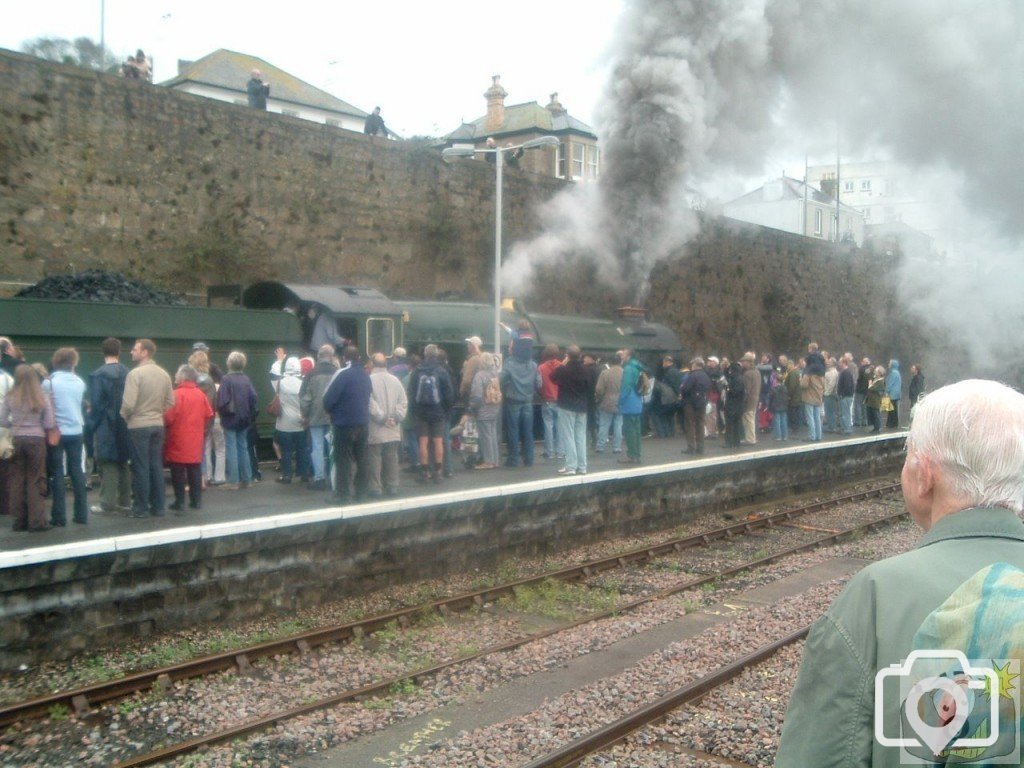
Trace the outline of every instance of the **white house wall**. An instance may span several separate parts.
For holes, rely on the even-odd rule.
[[[272,95],[267,99],[267,111],[291,116],[322,124],[331,124],[350,131],[362,132],[364,127],[364,119],[352,116],[288,102],[276,101]],[[177,90],[212,99],[247,106],[248,101],[245,93],[193,83],[186,83],[174,88]],[[273,83],[271,83],[271,95],[273,92]]]

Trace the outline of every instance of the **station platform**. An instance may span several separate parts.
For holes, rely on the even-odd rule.
[[[15,532],[0,519],[0,569],[128,547],[151,546],[170,541],[181,541],[183,535],[198,537],[280,527],[309,520],[309,516],[295,514],[332,509],[340,516],[365,508],[380,512],[437,503],[438,499],[468,491],[484,491],[549,480],[562,485],[582,478],[557,476],[561,461],[542,459],[538,449],[535,465],[527,467],[469,470],[456,460],[455,475],[439,484],[415,482],[414,475],[402,470],[398,498],[334,507],[328,499],[329,493],[310,491],[304,483],[279,484],[273,462],[262,465],[263,481],[241,491],[208,488],[202,496],[202,509],[177,515],[169,511],[165,517],[140,519],[116,513],[92,514],[87,525],[71,523],[72,494],[67,493],[68,524],[42,533]],[[768,452],[810,450],[835,443],[885,439],[906,433],[893,430],[869,437],[858,428],[852,436],[826,435],[817,445],[797,438],[778,443],[769,435],[760,435],[758,445],[726,449],[722,438],[707,440],[703,457],[684,455],[685,441],[682,437],[643,439],[641,465],[622,465],[617,462],[624,454],[588,452],[588,480],[592,482],[609,472],[644,473],[671,465],[691,466],[711,462],[729,462]],[[98,489],[89,492],[89,506],[98,502]],[[169,483],[167,489],[168,504],[174,499]]]
[[[63,658],[124,639],[214,622],[243,621],[274,613],[281,614],[329,600],[468,569],[493,567],[511,557],[552,553],[585,543],[673,528],[709,507],[815,488],[898,470],[903,458],[904,431],[810,442],[763,442],[731,451],[710,440],[702,457],[683,456],[683,439],[644,439],[642,465],[617,464],[617,454],[591,454],[586,475],[558,476],[558,462],[540,460],[532,468],[457,471],[456,476],[438,485],[407,482],[398,498],[333,507],[324,492],[311,492],[301,484],[275,484],[270,466],[264,469],[264,481],[244,491],[207,490],[202,510],[185,516],[140,519],[94,515],[88,523],[34,534],[3,531],[0,541],[0,669]]]

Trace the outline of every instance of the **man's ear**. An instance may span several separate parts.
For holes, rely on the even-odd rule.
[[[935,465],[928,457],[917,454],[911,458],[909,469],[910,477],[913,486],[910,490],[917,500],[924,501],[930,499],[934,491],[937,478]]]

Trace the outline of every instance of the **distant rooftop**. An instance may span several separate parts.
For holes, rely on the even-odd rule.
[[[225,49],[220,49],[202,58],[193,62],[179,60],[179,75],[159,84],[171,88],[188,83],[195,83],[235,91],[242,95],[246,95],[246,85],[254,68],[261,71],[263,80],[271,86],[271,99],[340,113],[364,119],[368,113],[302,80],[258,57]]]
[[[809,201],[835,206],[835,198],[800,180],[785,176],[766,182],[760,187],[730,201],[728,205],[761,203],[782,200],[804,200],[806,190],[806,196]],[[856,209],[843,203],[840,208],[852,211]]]

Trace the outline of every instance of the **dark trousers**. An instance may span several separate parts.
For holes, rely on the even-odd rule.
[[[179,509],[184,506],[185,488],[187,481],[190,506],[194,509],[199,509],[201,505],[202,479],[202,463],[189,464],[175,463],[171,462],[170,466],[171,480],[175,498],[175,506]]]
[[[17,531],[46,529],[47,525],[44,506],[46,483],[47,446],[43,437],[27,437],[15,436],[13,439],[15,452],[8,464],[7,486],[9,494],[7,499],[8,511],[13,516],[13,529]]]
[[[50,522],[54,525],[66,525],[66,494],[64,485],[65,463],[72,482],[74,500],[73,515],[77,523],[88,523],[88,512],[86,478],[82,467],[83,435],[62,435],[58,444],[48,457],[51,462],[50,474],[52,505]]]
[[[868,425],[872,427],[871,433],[878,433],[881,428],[881,417],[879,409],[868,406],[867,405],[866,410]]]
[[[887,413],[886,426],[888,428],[899,428],[899,418],[898,414],[899,400],[892,400],[893,410]]]
[[[143,516],[147,514],[158,516],[165,514],[165,493],[163,467],[164,428],[160,426],[129,429],[129,450],[132,468],[133,512],[134,516]]]
[[[533,403],[506,401],[505,416],[505,423],[508,448],[507,466],[517,466],[521,458],[523,466],[532,466],[534,462],[533,421]]]
[[[308,478],[311,474],[310,465],[310,458],[306,431],[290,432],[275,430],[275,440],[281,448],[281,476],[290,480],[294,476]]]
[[[726,412],[725,419],[725,445],[728,447],[738,447],[743,434],[742,413],[735,413]]]
[[[684,423],[686,434],[688,450],[692,453],[697,453],[699,454],[704,452],[705,423],[704,419],[705,413],[705,409],[694,405],[690,403],[686,403],[683,408],[684,416]]]
[[[346,499],[361,499],[365,496],[367,484],[367,445],[368,431],[366,426],[351,426],[345,427],[333,426],[335,458],[335,486],[336,494]],[[355,471],[353,480],[353,467]]]

